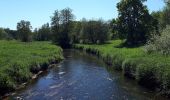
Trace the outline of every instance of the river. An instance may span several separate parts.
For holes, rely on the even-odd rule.
[[[13,99],[19,97],[24,99],[25,100],[154,100],[160,100],[158,99],[164,100],[163,98],[156,96],[156,94],[140,86],[133,80],[124,77],[122,73],[114,71],[111,66],[106,66],[103,61],[94,56],[81,51],[73,50],[64,50],[64,52],[65,60],[58,64],[54,67],[41,75],[37,80],[32,81],[30,85],[29,85],[23,89],[18,91],[14,95],[9,98]]]

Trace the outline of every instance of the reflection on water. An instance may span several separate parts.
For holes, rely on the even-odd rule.
[[[20,97],[25,99],[28,100],[90,100],[142,100],[159,99],[163,100],[163,98],[159,98],[153,93],[146,89],[142,88],[139,86],[133,81],[123,77],[121,73],[113,71],[111,67],[107,66],[100,60],[95,57],[90,55],[83,52],[72,50],[65,50],[64,52],[65,60],[47,72],[38,79],[33,81],[31,84],[24,89],[17,92],[15,96],[11,97],[12,98]]]

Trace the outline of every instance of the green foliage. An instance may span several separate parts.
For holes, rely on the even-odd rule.
[[[81,34],[80,35],[82,28],[82,22],[80,21],[73,21],[72,23],[73,27],[72,31],[71,34],[72,32],[71,37],[71,42],[74,43],[79,43],[80,42]]]
[[[161,10],[154,12],[151,13],[151,14],[154,18],[155,19],[158,21],[158,28],[161,33],[163,29],[166,28],[167,25],[170,25],[170,2],[169,4],[170,1],[168,0],[164,0],[165,2],[165,7]]]
[[[147,44],[144,48],[145,51],[149,53],[153,52],[157,52],[160,53],[164,55],[170,55],[170,26],[167,26],[167,28],[163,30],[163,31],[159,37],[159,35],[155,35],[149,40]]]
[[[120,47],[123,41],[117,40],[113,41],[110,41],[109,43],[101,45],[97,45],[77,44],[73,46],[77,49],[79,49],[84,50],[91,53],[95,54],[104,60],[107,64],[111,65],[117,70],[122,70],[125,76],[135,79],[139,83],[151,89],[156,89],[156,88],[160,89],[163,94],[170,95],[168,91],[170,90],[170,56],[165,56],[155,53],[148,54],[143,51],[143,47],[134,48]]]
[[[18,36],[16,35],[18,35],[16,30],[12,30],[8,28],[4,29],[4,30],[7,34],[7,38],[5,39],[9,40],[18,39]]]
[[[17,23],[17,27],[18,37],[22,42],[28,42],[32,40],[31,27],[31,25],[29,21],[27,21],[21,20],[21,21]]]
[[[7,33],[3,30],[5,29],[0,28],[0,39],[6,39],[7,37]]]
[[[138,65],[140,61],[141,63],[141,59],[133,58],[129,58],[125,60],[124,61],[122,64],[122,68],[125,76],[132,78],[134,78],[135,80],[136,74],[137,63]]]
[[[60,60],[63,59],[62,53],[62,49],[60,47],[53,45],[49,42],[29,42],[29,43],[13,41],[9,41],[1,40],[0,43],[0,81],[1,87],[0,85],[0,90],[4,90],[2,91],[0,91],[0,95],[1,95],[14,89],[16,89],[17,85],[22,84],[20,83],[27,82],[32,76],[32,75],[40,71],[41,70],[47,69],[49,64]]]
[[[39,30],[35,30],[34,33],[34,39],[40,41],[46,41],[51,40],[52,34],[51,35],[51,30],[49,24],[49,23],[43,25],[42,26]]]
[[[72,22],[74,18],[74,14],[73,16],[72,11],[70,8],[66,8],[60,11],[56,10],[52,18],[51,19],[51,25],[54,38],[53,37],[53,42],[60,45],[61,47],[66,48],[70,46],[70,36],[72,29],[71,21]]]
[[[0,96],[4,94],[13,90],[14,90],[14,86],[15,88],[13,81],[11,81],[11,78],[1,70],[0,73],[0,85],[1,83],[0,87],[1,91],[0,92]]]
[[[162,20],[164,25],[167,26],[165,25],[170,25],[170,0],[166,0],[165,4],[166,3],[165,9],[164,7],[163,11],[163,15]]]
[[[119,14],[118,16],[117,23],[118,31],[121,37],[121,38],[125,38],[128,45],[134,45],[138,44],[145,43],[150,34],[148,34],[152,31],[154,24],[154,22],[152,17],[149,13],[146,6],[143,5],[143,2],[147,0],[121,0],[117,5],[118,10]]]
[[[156,12],[152,12],[151,14],[154,19],[155,19],[156,23],[155,23],[157,26],[157,31],[160,32],[162,32],[160,31],[166,27],[165,21],[164,23],[163,19],[164,15],[162,11],[158,11]]]
[[[81,33],[81,37],[80,38],[83,42],[84,43],[96,43],[100,44],[98,43],[103,43],[108,40],[109,34],[109,25],[103,21],[101,20],[97,20],[99,21],[92,20],[88,21],[84,20],[82,23]]]

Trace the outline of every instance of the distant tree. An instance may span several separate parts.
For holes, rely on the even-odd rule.
[[[18,39],[17,36],[17,31],[16,30],[12,30],[8,28],[5,28],[4,31],[8,34],[7,39]]]
[[[37,38],[38,34],[38,28],[35,28],[33,31],[33,40],[38,40],[38,36]]]
[[[28,21],[21,20],[21,21],[17,23],[17,30],[19,39],[24,42],[28,42],[32,40],[32,36],[31,29],[32,28],[30,22]]]
[[[51,39],[51,30],[49,24],[49,23],[42,25],[42,27],[40,29],[35,31],[35,39],[39,41],[47,41]]]
[[[165,0],[165,4],[166,4],[165,8],[163,10],[163,22],[165,26],[164,28],[166,28],[166,25],[170,25],[170,0]]]
[[[51,23],[52,31],[54,35],[54,37],[53,42],[60,45],[61,47],[66,48],[70,46],[70,36],[72,28],[71,22],[73,21],[74,17],[73,13],[72,15],[72,10],[70,8],[66,8],[60,11],[56,10],[53,17],[52,17],[51,21],[52,21]]]
[[[72,32],[71,37],[71,42],[74,43],[79,43],[80,41],[80,33],[82,28],[82,24],[81,21],[73,21],[72,23],[73,27],[72,31],[71,34]]]
[[[84,43],[103,43],[108,40],[109,34],[108,35],[109,31],[109,24],[104,22],[105,21],[99,20],[96,21],[94,20],[87,21],[85,20],[83,21],[82,22],[82,26],[81,35],[81,39],[82,39]]]
[[[53,36],[52,40],[53,40],[54,43],[58,43],[59,41],[59,39],[60,35],[59,37],[60,33],[60,13],[57,9],[54,13],[53,17],[51,19],[51,25]]]
[[[111,32],[111,37],[110,35],[111,39],[117,39],[121,37],[122,36],[119,37],[120,34],[118,34],[118,29],[117,24],[118,20],[116,19],[112,19],[110,22],[110,28],[109,28]]]
[[[163,25],[162,18],[163,13],[160,11],[155,11],[157,12],[153,11],[151,14],[152,18],[153,17],[155,21],[155,23],[157,23],[158,32],[159,31],[164,28],[162,27],[165,27],[165,25]]]
[[[0,39],[6,39],[7,38],[7,34],[2,27],[1,29],[0,27]]]
[[[129,45],[134,45],[146,42],[147,38],[150,34],[149,34],[153,27],[153,19],[151,15],[149,13],[146,6],[143,5],[143,2],[147,0],[122,0],[117,4],[118,12],[119,12],[118,19],[118,24],[119,34],[122,34],[123,37],[126,38],[126,43]]]

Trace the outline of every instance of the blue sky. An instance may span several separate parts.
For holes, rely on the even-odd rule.
[[[107,20],[118,17],[117,16],[117,11],[116,4],[120,1],[118,0],[1,0],[0,5],[0,14],[1,12],[0,19],[0,27],[4,27],[6,28],[8,27],[12,29],[16,29],[16,24],[21,20],[26,20],[30,21],[33,28],[39,27],[43,24],[49,22],[50,22],[50,16],[52,16],[54,11],[57,9],[61,10],[62,9],[68,7],[72,9],[75,16],[76,16],[76,20],[79,20],[83,18],[91,19],[91,18],[95,19],[102,18],[105,20]],[[156,11],[162,9],[164,5],[163,0],[148,0],[145,4],[147,5],[150,12],[152,11]]]

